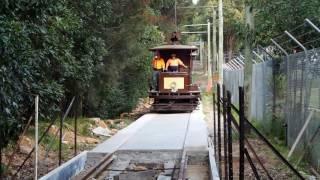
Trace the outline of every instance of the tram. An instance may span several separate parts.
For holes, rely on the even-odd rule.
[[[153,89],[149,91],[149,98],[154,99],[152,106],[152,112],[190,112],[197,108],[200,100],[200,89],[198,85],[192,83],[192,78],[193,60],[192,56],[197,50],[196,46],[176,44],[170,44],[166,45],[162,45],[148,49],[153,52],[165,60],[165,64],[173,53],[174,54],[189,68],[185,68],[179,65],[177,72],[172,72],[164,71],[159,73],[158,80],[158,89]]]

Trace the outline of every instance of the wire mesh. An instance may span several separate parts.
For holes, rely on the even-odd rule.
[[[319,130],[320,126],[320,48],[316,49],[308,50],[308,54],[307,58],[303,52],[290,55],[288,61],[287,81],[288,85],[287,90],[287,101],[286,118],[288,129],[287,138],[289,146],[292,146],[297,140],[297,147],[295,152],[301,152],[298,154],[303,154],[306,158],[310,160],[315,167],[320,168],[320,134]],[[296,139],[301,131],[302,135],[301,139]],[[302,132],[304,126],[306,126],[305,132]]]
[[[252,65],[251,96],[251,119],[260,122],[265,131],[275,134],[281,138],[286,138],[290,149],[293,145],[311,113],[312,113],[311,119],[304,132],[294,152],[298,156],[309,160],[314,167],[320,169],[320,91],[320,48],[307,51],[308,56],[303,52],[292,54],[287,57],[283,56],[276,58],[261,51],[258,54],[266,60]],[[232,103],[239,105],[238,87],[243,86],[244,80],[244,68],[240,69],[224,69],[224,82],[227,90],[232,91]]]

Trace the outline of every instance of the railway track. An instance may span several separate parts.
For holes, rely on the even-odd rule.
[[[126,129],[124,129],[114,136],[91,151],[86,153],[84,160],[80,161],[85,164],[78,168],[77,172],[67,172],[77,174],[69,179],[76,180],[91,179],[124,180],[148,180],[152,179],[161,180],[180,180],[189,179],[204,180],[209,179],[208,157],[207,144],[207,135],[205,122],[198,119],[198,116],[192,113],[184,113],[180,114],[148,114],[140,118]],[[71,166],[67,164],[64,168],[62,167],[55,173],[50,174],[55,175]],[[199,168],[202,173],[198,173]],[[196,151],[190,151],[191,148]],[[54,176],[60,178],[62,176]],[[41,179],[46,180],[46,178]]]
[[[83,171],[73,178],[71,179],[76,180],[98,179],[105,179],[106,177],[105,178],[106,171],[113,171],[132,172],[153,171],[159,171],[172,170],[172,173],[168,177],[172,179],[184,180],[187,166],[188,159],[186,150],[185,149],[185,144],[189,128],[191,115],[190,113],[188,118],[187,125],[184,135],[183,146],[183,147],[181,151],[181,155],[178,167],[175,164],[173,168],[152,168],[129,170],[131,169],[109,169],[108,167],[111,165],[115,158],[115,152],[106,154],[100,161],[91,167],[88,167]]]

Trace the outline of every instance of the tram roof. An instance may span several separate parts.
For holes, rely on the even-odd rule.
[[[160,50],[194,50],[192,51],[199,49],[195,46],[189,45],[179,45],[181,44],[175,45],[176,44],[172,45],[162,45],[151,48],[149,50],[153,51]]]

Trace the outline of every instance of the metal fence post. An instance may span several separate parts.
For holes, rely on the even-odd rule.
[[[232,180],[233,178],[233,162],[232,145],[232,124],[231,120],[232,116],[231,109],[231,95],[230,91],[227,91],[227,104],[226,102],[227,108],[226,106],[227,112],[227,122],[228,142],[228,162],[229,180]]]
[[[213,94],[213,134],[214,148],[214,152],[216,156],[216,144],[217,146],[216,141],[216,124],[215,109],[215,95],[214,90],[212,96]]]
[[[38,122],[39,108],[39,95],[36,95],[35,100],[35,165],[34,174],[35,180],[39,179],[38,178],[38,131],[39,127],[37,126],[39,126]]]
[[[221,110],[220,106],[221,108],[220,97],[221,93],[220,88],[220,84],[217,84],[217,112],[218,118],[217,116],[218,124],[217,122],[218,130],[217,128],[218,138],[218,158],[219,164],[218,169],[219,167],[219,175],[221,179],[222,177],[222,172],[221,165],[222,161],[221,154]]]
[[[74,156],[78,155],[77,154],[77,126],[78,110],[78,106],[79,100],[78,102],[78,97],[76,97],[75,108],[74,115],[75,113],[74,122]]]
[[[3,172],[2,163],[2,144],[0,144],[0,178],[2,178],[2,173],[3,175],[2,170]]]
[[[73,97],[67,109],[65,114],[64,115],[62,111],[60,122],[60,130],[59,145],[59,166],[61,165],[62,159],[62,148],[63,132],[63,123],[65,119],[65,117],[66,119],[68,115],[70,111],[70,110],[73,105],[75,98],[76,97]]]
[[[312,20],[311,22],[308,18],[304,20],[310,25],[319,33],[320,33],[320,29],[314,24],[313,24]]]
[[[239,87],[239,155],[239,178],[240,180],[244,180],[244,150],[245,146],[244,141],[245,135],[244,112],[244,94],[243,87]]]
[[[227,108],[226,103],[226,90],[225,85],[222,85],[223,89],[223,127],[224,141],[223,145],[224,143],[224,163],[225,175],[225,179],[228,179],[228,153],[227,155],[228,150],[227,141],[228,141],[227,134],[228,133],[227,130],[227,125],[226,108]]]
[[[62,137],[63,139],[62,135],[63,136],[62,132],[63,134],[63,119],[62,114],[63,114],[61,110],[60,124],[59,135],[59,166],[61,165],[62,153]]]
[[[288,137],[287,120],[290,119],[291,119],[291,113],[289,113],[289,109],[292,109],[292,104],[294,103],[290,103],[289,100],[291,98],[291,94],[289,90],[291,86],[291,76],[289,75],[290,71],[289,59],[289,55],[287,51],[278,43],[273,39],[272,38],[270,39],[273,44],[285,54],[286,58],[286,80],[287,78],[286,89],[287,91],[285,99],[286,100],[285,113],[286,118],[285,119],[285,126],[284,124],[285,132],[285,145],[288,145]]]

